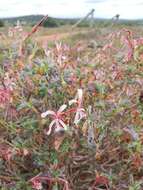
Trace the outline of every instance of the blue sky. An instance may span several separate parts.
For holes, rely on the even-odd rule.
[[[47,14],[51,16],[58,17],[81,17],[83,16],[89,11],[93,8],[95,9],[95,17],[100,17],[109,18],[113,17],[117,13],[121,15],[121,19],[122,18],[132,19],[143,18],[143,0],[0,0],[0,17],[7,17],[24,15],[35,14]]]

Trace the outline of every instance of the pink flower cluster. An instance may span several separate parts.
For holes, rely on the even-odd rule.
[[[67,107],[67,105],[65,104],[61,106],[57,112],[51,111],[53,110],[48,110],[40,115],[42,116],[40,117],[44,118],[50,115],[52,118],[53,119],[49,126],[49,128],[47,132],[47,135],[50,135],[53,127],[55,131],[55,132],[60,131],[62,129],[67,130],[67,125],[64,121],[64,116],[68,114],[69,113],[73,112],[75,113],[74,124],[77,125],[82,119],[86,117],[85,109],[82,106],[83,93],[82,89],[78,89],[77,93],[75,98],[69,101],[69,105],[70,107],[73,103],[75,106],[77,106],[72,109],[70,109],[66,111],[64,111]]]
[[[4,106],[6,104],[10,102],[11,96],[11,91],[9,89],[5,89],[1,88],[0,91],[0,106]]]
[[[50,186],[52,185],[50,184],[54,184],[57,183],[62,185],[63,186],[63,190],[70,190],[68,181],[66,179],[59,177],[55,178],[51,177],[48,175],[45,176],[41,173],[39,174],[28,181],[32,184],[32,188],[36,190],[41,190],[43,189],[42,184],[44,182],[45,182]]]

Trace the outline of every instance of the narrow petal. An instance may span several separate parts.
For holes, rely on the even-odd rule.
[[[78,99],[82,101],[83,92],[82,89],[78,89],[77,93],[78,97]]]
[[[55,112],[50,110],[47,111],[42,113],[41,116],[43,118],[44,118],[48,115],[55,115]]]
[[[85,111],[85,109],[83,108],[79,108],[78,111],[86,112]]]
[[[67,130],[67,125],[61,120],[59,120],[59,122],[64,129]]]
[[[46,134],[49,135],[51,134],[52,128],[52,126],[53,128],[56,123],[56,120],[54,120],[50,123],[49,128]]]
[[[78,111],[77,111],[75,116],[74,123],[75,124],[77,125],[78,124],[80,120],[80,116]]]
[[[73,103],[77,103],[77,100],[73,99],[69,101],[69,105],[72,105]]]
[[[82,89],[78,89],[77,92],[75,99],[76,99],[78,103],[78,107],[80,107],[82,103],[83,93]]]
[[[81,119],[86,117],[86,113],[82,111],[80,111],[80,117]]]
[[[77,125],[80,121],[82,119],[86,117],[86,114],[84,109],[82,108],[79,109],[78,108],[75,116],[74,123]]]
[[[68,105],[64,104],[59,108],[58,113],[64,112],[63,111],[68,107],[66,106]]]
[[[57,129],[62,128],[60,126],[59,119],[54,120],[56,121],[55,128]]]

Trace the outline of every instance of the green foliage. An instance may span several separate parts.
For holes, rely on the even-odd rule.
[[[141,182],[136,182],[138,181],[134,182],[134,184],[132,184],[129,188],[129,190],[141,190]]]
[[[90,23],[90,21],[85,21],[81,22],[78,26],[79,27],[89,27]]]
[[[56,19],[50,17],[44,22],[43,26],[46,27],[53,27],[51,28],[55,27],[58,27],[59,25]]]
[[[126,186],[131,190],[139,190],[143,188],[143,184],[141,180],[142,174],[142,132],[143,106],[141,89],[143,77],[141,63],[138,58],[142,52],[142,46],[136,49],[139,54],[135,54],[128,63],[122,59],[128,55],[130,49],[123,40],[127,36],[129,32],[121,31],[116,28],[104,28],[105,23],[96,21],[100,27],[95,32],[82,30],[73,37],[69,36],[72,43],[63,43],[57,42],[47,47],[43,47],[34,42],[33,38],[29,38],[25,43],[23,49],[23,55],[19,57],[19,47],[23,42],[16,36],[14,40],[8,38],[1,45],[2,52],[0,54],[0,136],[0,180],[3,190],[6,190],[11,185],[10,189],[17,190],[21,189],[32,190],[28,181],[36,175],[49,176],[48,180],[42,181],[43,189],[47,189],[49,184],[50,178],[56,182],[51,182],[51,188],[62,190],[63,180],[68,184],[73,185],[73,189],[77,188],[77,183],[83,189],[89,189],[93,181],[99,188],[117,189],[121,189]],[[66,20],[49,18],[46,27],[53,27],[65,24],[72,24],[78,19]],[[93,48],[88,45],[93,39],[101,44],[101,46]],[[86,117],[82,118],[82,122],[75,123],[75,116],[82,117],[86,112]],[[64,104],[68,105],[63,112],[59,111],[60,106]],[[133,44],[139,34],[137,34],[130,39]],[[47,133],[51,122],[53,125],[50,135]],[[63,131],[62,122],[67,126],[68,130]],[[80,90],[83,94],[83,98],[75,93]],[[47,118],[43,118],[43,112],[49,114]],[[59,184],[58,178],[62,179],[62,184]],[[90,139],[92,141],[94,146],[89,145]],[[131,175],[135,178],[131,182]],[[9,90],[8,96],[5,90]],[[117,55],[121,59],[116,59]],[[87,181],[88,186],[84,186]],[[122,53],[121,57],[118,53]],[[95,182],[98,181],[99,185]]]
[[[0,27],[4,27],[4,23],[1,19],[0,22]]]
[[[60,151],[64,153],[68,153],[69,152],[71,147],[70,144],[69,139],[65,139],[61,146]]]

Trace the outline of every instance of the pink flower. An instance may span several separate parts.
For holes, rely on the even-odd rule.
[[[32,186],[33,189],[40,190],[42,189],[42,182],[41,184],[40,180],[34,179],[35,180],[31,180]]]
[[[82,89],[78,89],[75,99],[73,99],[69,101],[69,105],[73,105],[71,104],[76,103],[77,105],[76,113],[75,117],[74,122],[76,125],[80,122],[80,120],[86,117],[85,109],[83,108],[82,107],[83,92]]]
[[[65,104],[61,106],[57,112],[56,112],[49,110],[41,114],[41,117],[44,118],[49,115],[51,115],[53,119],[54,120],[50,123],[49,128],[48,132],[47,130],[47,135],[51,135],[50,134],[52,130],[53,127],[56,131],[60,131],[63,127],[65,131],[66,129],[67,131],[67,127],[65,123],[63,122],[62,117],[64,113],[63,111],[66,109],[67,105],[66,106]]]
[[[42,185],[40,181],[36,180],[32,182],[32,187],[37,190],[41,190],[42,189]]]
[[[63,186],[63,190],[69,190],[69,186],[68,181],[67,181],[64,179],[59,177],[55,178],[47,176],[47,175],[45,176],[41,173],[29,180],[30,183],[32,183],[32,187],[37,190],[41,190],[42,188],[42,182],[47,182],[48,185],[55,184],[55,183],[59,184]]]
[[[11,98],[10,95],[11,97],[11,91],[8,89],[0,89],[0,106],[4,106],[6,104],[10,102]]]
[[[10,161],[13,155],[13,149],[10,148],[6,146],[6,147],[1,146],[0,149],[1,147],[0,153],[4,160],[9,161]]]

